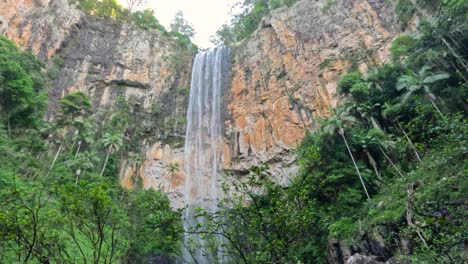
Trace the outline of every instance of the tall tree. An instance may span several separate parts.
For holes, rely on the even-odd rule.
[[[447,79],[451,76],[447,73],[434,74],[429,71],[430,67],[424,65],[418,73],[414,73],[410,75],[405,75],[401,77],[398,81],[397,88],[399,90],[406,90],[406,92],[402,98],[403,102],[406,102],[409,98],[415,94],[419,93],[423,93],[426,97],[431,103],[436,111],[443,117],[442,113],[438,107],[435,102],[436,97],[433,92],[433,86],[439,81]]]
[[[12,125],[33,126],[42,115],[45,108],[45,94],[42,93],[42,83],[41,74],[42,64],[28,53],[21,53],[12,42],[4,37],[0,35],[0,112],[2,121],[6,123],[10,136],[11,134]]]
[[[399,113],[401,113],[401,104],[393,104],[385,103],[383,107],[382,115],[386,118],[397,124],[398,129],[402,132],[405,138],[414,152],[416,159],[421,163],[421,159],[419,154],[414,144],[406,132],[401,125],[399,121],[400,115],[399,117]]]
[[[146,0],[126,0],[127,6],[130,13],[134,12],[136,8],[140,7],[146,3]]]
[[[171,176],[171,179],[169,187],[169,191],[172,187],[172,177],[174,174],[174,173],[179,171],[180,169],[179,164],[176,162],[172,162],[174,163],[168,163],[170,164],[166,165],[166,169],[168,170],[168,174],[172,175]]]
[[[354,157],[350,148],[344,132],[344,127],[349,126],[356,122],[356,119],[348,113],[346,109],[338,109],[338,113],[331,117],[327,119],[327,120],[323,127],[323,131],[328,134],[332,135],[337,132],[342,138],[345,144],[349,154],[351,158],[364,191],[366,196],[369,201],[370,199],[366,186],[359,169],[357,165]]]
[[[121,133],[106,133],[103,137],[102,141],[103,147],[107,148],[107,152],[104,164],[101,171],[100,176],[103,176],[104,172],[106,168],[109,157],[112,153],[114,151],[118,150],[122,146],[123,142],[122,138],[120,134]]]
[[[366,140],[370,146],[371,145],[376,146],[379,150],[384,156],[390,164],[401,177],[404,178],[403,174],[388,155],[384,149],[392,149],[395,147],[395,143],[386,137],[386,136],[382,130],[376,129],[373,129],[369,130],[366,136]]]
[[[180,10],[176,12],[175,17],[172,22],[171,21],[170,27],[173,32],[178,32],[190,38],[194,37],[195,33],[196,33],[192,24],[185,19],[183,12]]]

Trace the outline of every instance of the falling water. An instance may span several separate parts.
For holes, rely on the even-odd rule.
[[[201,208],[209,212],[215,212],[221,194],[219,180],[219,172],[222,155],[222,131],[224,123],[222,111],[223,99],[223,91],[228,79],[230,63],[230,49],[226,47],[220,47],[196,55],[193,67],[187,122],[187,128],[185,146],[184,168],[186,177],[184,192],[184,197],[186,205],[184,226],[187,231],[192,226],[197,226],[202,220],[195,217],[196,208]],[[184,256],[184,261],[192,263],[208,263],[218,256],[212,252],[204,252],[203,247],[206,242],[198,235],[190,235],[186,234]],[[199,245],[189,250],[190,245]]]

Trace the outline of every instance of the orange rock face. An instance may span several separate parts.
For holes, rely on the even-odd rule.
[[[232,157],[231,167],[242,169],[263,162],[273,162],[277,169],[288,167],[293,155],[291,151],[297,147],[305,135],[306,131],[314,131],[318,126],[316,118],[327,115],[329,108],[335,106],[339,97],[336,92],[337,81],[351,65],[365,72],[369,65],[382,63],[388,60],[388,47],[392,40],[398,33],[393,24],[392,6],[385,6],[384,1],[338,1],[327,11],[323,10],[326,1],[304,1],[298,1],[292,8],[275,10],[271,17],[263,20],[261,28],[254,33],[252,37],[235,48],[232,71],[231,92],[227,108],[231,117],[226,126],[227,136],[230,140],[230,150]]]
[[[76,3],[66,0],[0,0],[0,33],[7,36],[23,49],[29,50],[45,62],[48,67],[57,67],[59,72],[57,78],[49,80],[50,92],[47,118],[52,119],[57,108],[57,101],[68,93],[81,91],[87,94],[91,100],[96,113],[104,111],[115,104],[120,95],[125,97],[133,111],[137,111],[143,117],[128,126],[135,129],[144,126],[143,122],[154,131],[146,132],[147,138],[141,139],[141,144],[121,161],[119,176],[122,187],[133,188],[136,182],[142,182],[144,188],[160,189],[168,192],[175,207],[178,201],[182,202],[181,193],[185,179],[183,171],[183,157],[182,148],[174,149],[159,142],[167,135],[179,135],[185,132],[184,124],[169,128],[170,132],[162,131],[156,126],[151,126],[152,107],[160,104],[160,119],[167,120],[181,118],[186,111],[187,96],[176,92],[180,88],[190,87],[190,72],[193,55],[182,48],[172,39],[163,35],[159,30],[146,30],[131,24],[121,24],[111,20],[88,16],[78,9]],[[63,65],[54,65],[53,55],[63,59]],[[178,164],[178,169],[172,172],[167,169],[172,164]],[[141,156],[139,163],[134,161],[136,156]]]
[[[222,145],[222,164],[226,167],[242,170],[266,161],[275,172],[285,178],[296,170],[294,150],[300,143],[307,131],[315,131],[318,127],[317,117],[327,116],[330,107],[334,107],[339,99],[336,90],[338,80],[351,66],[364,72],[372,65],[388,61],[388,48],[393,38],[399,34],[393,8],[384,0],[367,0],[359,1],[339,0],[326,10],[327,0],[299,0],[292,7],[279,9],[263,20],[258,30],[247,40],[233,48],[232,79],[227,96],[227,108],[229,118],[225,122],[225,140]],[[157,103],[162,103],[161,108],[175,110],[167,117],[179,117],[185,114],[186,100],[180,95],[174,100],[168,101],[176,92],[177,88],[189,87],[192,55],[181,56],[180,48],[156,31],[144,31],[132,25],[119,25],[115,23],[86,16],[67,0],[5,0],[0,5],[0,33],[6,35],[24,49],[28,49],[46,61],[55,55],[60,55],[65,62],[58,79],[52,83],[51,99],[55,100],[71,92],[82,91],[89,94],[97,111],[113,104],[119,95],[135,99],[143,109],[149,109]],[[121,163],[120,180],[124,188],[134,188],[134,182],[140,178],[145,188],[161,189],[169,193],[172,205],[177,208],[183,205],[183,189],[185,178],[183,171],[183,148],[173,148],[156,140],[145,140],[141,148],[143,155],[142,165],[126,160]],[[175,171],[168,170],[171,164],[178,164],[179,169]],[[120,82],[117,89],[112,85],[116,81]],[[53,101],[48,107],[53,110]]]

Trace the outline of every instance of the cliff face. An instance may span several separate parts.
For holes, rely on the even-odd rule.
[[[337,82],[347,69],[354,67],[366,73],[368,65],[379,64],[388,60],[388,48],[392,40],[398,33],[398,26],[392,6],[383,0],[356,1],[346,0],[332,2],[325,0],[313,1],[301,0],[289,8],[284,8],[274,11],[270,17],[263,20],[260,27],[251,38],[238,46],[234,53],[232,72],[231,94],[228,105],[230,117],[226,124],[226,135],[232,158],[231,166],[240,171],[261,162],[268,162],[275,173],[281,176],[286,175],[295,170],[294,159],[294,150],[308,131],[314,131],[318,127],[317,118],[326,115],[329,108],[335,106],[338,98],[336,91]]]
[[[185,116],[188,100],[188,88],[190,84],[190,72],[193,55],[157,30],[145,30],[133,25],[116,23],[112,20],[88,16],[81,12],[75,4],[71,4],[66,0],[3,0],[0,4],[0,32],[15,42],[21,47],[34,53],[48,65],[49,81],[49,98],[47,118],[52,120],[58,107],[57,101],[68,93],[80,91],[86,93],[91,99],[96,115],[107,111],[114,105],[119,96],[125,96],[132,112],[131,129],[125,132],[130,141],[137,141],[133,132],[137,128],[144,131],[143,138],[138,139],[138,146],[134,149],[135,153],[127,153],[127,158],[138,152],[143,154],[141,159],[125,158],[120,165],[120,179],[124,187],[131,188],[139,174],[145,188],[162,188],[171,193],[174,202],[183,200],[180,191],[183,185],[184,177],[182,170],[169,175],[167,166],[172,163],[179,163],[179,168],[183,168],[183,137],[185,133]]]
[[[386,0],[361,0],[316,1],[300,0],[292,7],[279,9],[263,20],[258,30],[248,39],[234,48],[230,90],[227,95],[224,155],[224,166],[243,171],[256,164],[267,161],[277,176],[285,178],[296,170],[294,150],[307,132],[318,128],[318,117],[326,115],[329,108],[335,106],[338,99],[336,92],[337,82],[346,70],[353,67],[365,72],[369,66],[388,61],[388,48],[392,40],[399,32],[393,8]],[[123,186],[131,188],[139,174],[145,188],[161,188],[168,192],[175,208],[182,205],[182,190],[185,178],[183,172],[183,144],[190,72],[193,56],[157,30],[145,30],[133,25],[119,24],[111,20],[87,16],[66,0],[1,0],[0,5],[0,33],[5,35],[25,49],[29,49],[48,64],[49,69],[57,69],[50,81],[50,100],[47,118],[53,118],[58,99],[71,92],[82,91],[89,95],[98,114],[113,106],[120,95],[126,97],[136,118],[130,127],[140,127],[146,131],[135,152],[143,153],[142,162],[125,158],[120,166],[120,179]],[[168,165],[179,164],[180,171],[170,173]],[[159,108],[158,123],[153,119],[155,108]],[[64,62],[56,65],[57,56]],[[133,140],[131,130],[128,136]]]

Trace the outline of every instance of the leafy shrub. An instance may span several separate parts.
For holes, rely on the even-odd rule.
[[[225,24],[216,32],[215,36],[210,37],[211,42],[216,45],[229,45],[240,41],[249,37],[258,27],[263,17],[267,16],[273,10],[282,6],[292,6],[297,0],[245,0],[238,5],[243,11],[234,16],[229,24]]]
[[[131,21],[137,25],[145,29],[157,29],[161,31],[162,32],[166,32],[165,28],[161,25],[154,15],[154,11],[150,9],[146,9],[142,11],[136,11],[131,14]]]
[[[54,65],[50,67],[47,71],[47,76],[51,79],[53,80],[58,79],[58,78],[60,74],[60,69],[56,66]]]
[[[391,55],[394,60],[399,61],[402,56],[406,56],[413,52],[417,48],[419,44],[418,40],[410,36],[406,35],[402,35],[395,39],[392,43],[390,50]]]
[[[350,90],[350,92],[353,98],[358,102],[363,102],[367,100],[369,96],[370,92],[368,86],[368,84],[364,82],[359,82],[355,84],[354,84]]]
[[[22,52],[9,40],[6,37],[0,36],[0,105],[1,121],[5,122],[10,132],[12,127],[16,125],[30,127],[38,124],[39,118],[44,113],[46,102],[46,95],[43,90],[44,78],[42,72],[44,65],[31,54],[26,52]]]
[[[345,94],[349,93],[352,87],[356,84],[363,81],[362,76],[360,72],[351,72],[344,75],[339,82],[337,87],[339,93]]]
[[[64,61],[60,56],[56,55],[55,54],[52,58],[53,63],[58,66],[60,67],[64,65],[65,62]]]
[[[190,94],[190,89],[186,87],[179,87],[177,90],[177,92],[179,95],[186,96]]]
[[[395,10],[398,19],[403,30],[407,27],[409,22],[413,16],[414,12],[415,14],[415,9],[413,5],[410,0],[398,0]]]

